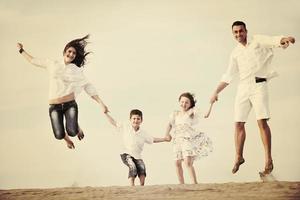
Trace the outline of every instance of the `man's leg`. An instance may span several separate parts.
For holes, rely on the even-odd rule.
[[[236,122],[235,125],[235,146],[236,150],[235,163],[233,168],[232,171],[233,174],[237,172],[239,170],[239,166],[245,162],[244,158],[243,157],[243,152],[244,144],[246,136],[245,128],[244,126],[245,122]]]
[[[260,119],[262,120],[257,120],[260,131],[262,141],[264,146],[265,154],[265,169],[264,174],[268,174],[272,172],[273,168],[272,158],[271,153],[271,131],[268,125],[267,120],[268,119]]]

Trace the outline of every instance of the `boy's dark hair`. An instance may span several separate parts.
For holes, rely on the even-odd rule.
[[[134,109],[130,111],[130,120],[132,116],[132,115],[136,115],[140,116],[143,121],[143,115],[142,111],[141,111],[137,109]]]
[[[64,54],[66,52],[68,48],[72,47],[75,48],[76,52],[76,56],[74,60],[70,63],[74,63],[77,67],[81,67],[84,66],[86,60],[86,56],[91,53],[90,52],[86,52],[85,48],[88,42],[87,41],[88,37],[89,39],[89,34],[85,36],[85,37],[73,40],[68,43],[65,47],[63,51]]]
[[[233,29],[233,26],[244,26],[245,30],[247,30],[246,25],[243,21],[235,21],[234,23],[233,21],[232,27]]]
[[[188,92],[184,92],[186,93],[182,93],[179,97],[179,102],[181,98],[181,97],[185,97],[189,99],[191,103],[191,107],[189,108],[191,108],[195,107],[196,101],[193,94],[192,94]]]

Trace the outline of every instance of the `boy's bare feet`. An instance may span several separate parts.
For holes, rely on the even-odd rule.
[[[239,169],[240,165],[244,163],[245,162],[244,158],[242,158],[238,159],[238,160],[234,165],[233,170],[232,168],[232,173],[235,174]]]

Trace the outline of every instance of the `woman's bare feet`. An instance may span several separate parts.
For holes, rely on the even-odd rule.
[[[241,159],[238,159],[234,165],[233,170],[232,168],[232,173],[235,174],[239,169],[240,165],[244,163],[245,161],[245,159],[243,158],[239,158]]]
[[[81,128],[79,132],[77,135],[78,139],[81,140],[84,138],[84,134]]]
[[[66,133],[66,135],[64,139],[66,142],[68,148],[71,149],[75,149],[74,143],[72,141]]]

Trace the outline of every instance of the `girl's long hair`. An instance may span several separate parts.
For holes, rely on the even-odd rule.
[[[85,48],[88,43],[87,40],[89,38],[89,34],[82,38],[76,39],[69,42],[65,47],[63,53],[65,53],[66,52],[68,48],[72,47],[75,48],[76,52],[76,56],[74,60],[70,63],[74,63],[76,66],[81,67],[85,65],[86,60],[86,56],[92,52],[86,52]]]

